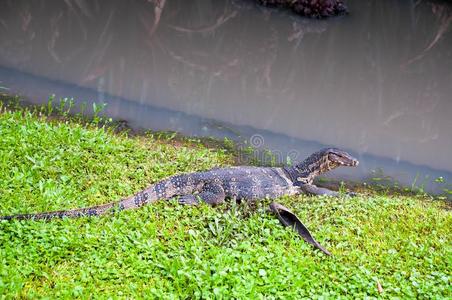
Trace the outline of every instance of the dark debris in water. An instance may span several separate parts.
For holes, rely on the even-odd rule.
[[[257,1],[263,5],[269,6],[286,7],[292,9],[296,13],[303,16],[315,18],[322,18],[343,15],[348,13],[348,9],[342,0],[259,0]]]

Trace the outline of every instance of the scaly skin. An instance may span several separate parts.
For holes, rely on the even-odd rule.
[[[242,166],[212,169],[208,171],[177,175],[154,184],[133,196],[118,201],[96,206],[63,211],[46,212],[33,214],[21,214],[9,216],[1,216],[0,220],[25,219],[46,219],[69,217],[96,216],[127,209],[134,209],[161,200],[166,200],[177,197],[181,204],[198,204],[200,200],[212,205],[217,205],[228,199],[243,201],[251,201],[259,199],[274,199],[284,195],[295,195],[303,192],[318,195],[338,196],[337,192],[317,187],[311,183],[316,176],[340,166],[356,166],[359,162],[347,153],[333,148],[317,151],[302,162],[292,167],[279,168]]]

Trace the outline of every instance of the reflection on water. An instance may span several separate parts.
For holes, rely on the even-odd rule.
[[[427,1],[349,0],[347,4],[351,12],[349,16],[324,20],[313,20],[301,18],[284,11],[263,8],[247,0],[161,1],[94,1],[78,0],[56,1],[7,1],[0,2],[0,84],[28,96],[29,100],[44,101],[51,92],[64,97],[109,102],[108,113],[115,117],[129,120],[134,126],[178,130],[188,134],[224,136],[245,138],[258,133],[264,137],[266,146],[286,153],[294,149],[302,156],[324,145],[332,145],[350,150],[361,158],[360,172],[341,170],[336,174],[365,177],[373,170],[380,169],[405,183],[411,183],[417,174],[422,178],[429,176],[429,182],[440,175],[452,183],[452,160],[448,157],[452,149],[452,9],[443,2]]]

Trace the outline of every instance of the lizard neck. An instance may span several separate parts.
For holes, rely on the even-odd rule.
[[[299,169],[296,167],[283,167],[283,171],[292,182],[295,185],[299,185],[308,183],[308,184],[312,183],[314,176],[310,176],[311,172],[304,171]]]
[[[307,184],[311,184],[316,176],[327,171],[328,164],[327,157],[320,151],[313,154],[301,162],[292,167],[284,167],[283,170],[294,184],[295,185]]]

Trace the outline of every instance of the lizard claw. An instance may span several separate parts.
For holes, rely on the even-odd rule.
[[[190,194],[188,195],[184,195],[179,197],[178,200],[179,204],[186,205],[198,205],[199,203],[199,201],[196,196]]]

